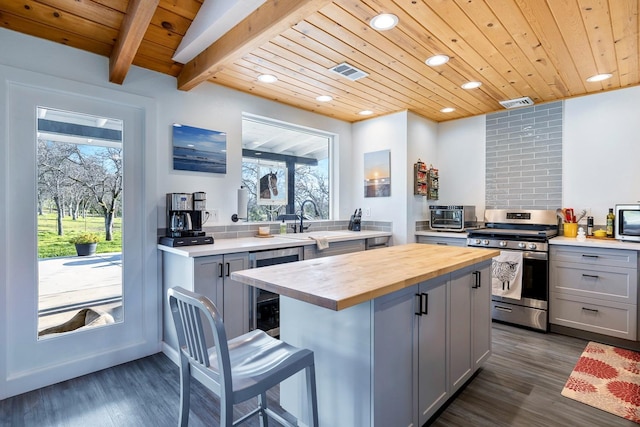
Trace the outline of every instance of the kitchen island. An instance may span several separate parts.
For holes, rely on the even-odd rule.
[[[320,424],[334,426],[420,426],[467,381],[490,354],[490,261],[499,251],[483,249],[409,244],[380,249],[235,272],[230,276],[234,280],[280,294],[280,316],[281,338],[294,345],[311,349],[315,352]],[[281,405],[295,416],[305,417],[304,379],[299,376],[281,384]]]

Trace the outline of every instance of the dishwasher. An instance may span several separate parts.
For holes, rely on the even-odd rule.
[[[263,290],[255,287],[251,287],[251,296],[250,323],[253,329],[261,329],[271,336],[275,337],[279,337],[279,295],[275,293]],[[250,252],[249,255],[249,268],[257,268],[299,261],[303,259],[303,247],[289,248]]]

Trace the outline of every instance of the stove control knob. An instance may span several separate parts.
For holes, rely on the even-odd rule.
[[[520,242],[519,244],[518,242],[518,247],[523,249],[526,248],[526,243],[522,242]]]
[[[505,241],[500,241],[499,244],[500,247],[505,247],[507,246],[507,242]]]
[[[529,249],[534,250],[538,247],[537,246],[535,243],[530,243],[528,246]]]
[[[477,245],[480,245],[481,243],[481,239],[475,239],[474,243]]]
[[[489,245],[489,240],[485,239],[482,243],[485,245]]]

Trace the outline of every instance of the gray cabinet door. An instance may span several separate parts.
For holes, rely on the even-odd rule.
[[[416,312],[421,311],[421,315],[413,317],[418,324],[418,390],[418,408],[419,426],[424,425],[427,421],[448,398],[446,369],[447,353],[446,339],[447,325],[447,287],[448,275],[420,284]]]
[[[225,329],[228,339],[231,339],[250,331],[250,295],[249,286],[233,280],[229,276],[232,272],[237,271],[244,270],[249,268],[249,260],[247,252],[239,254],[234,254],[224,255],[223,259],[224,265],[223,284],[224,318]]]
[[[479,287],[472,289],[472,330],[473,356],[474,372],[483,363],[487,360],[491,353],[491,270],[490,272],[491,261],[477,265],[473,273],[477,272],[479,275],[477,279]]]
[[[416,341],[417,335],[414,330],[417,325],[415,321],[415,304],[418,285],[410,287],[376,299],[374,303],[374,353],[373,388],[375,392],[374,401],[374,418],[376,427],[418,425],[416,421],[417,413],[415,406],[417,369],[416,357],[418,349]]]
[[[451,387],[450,392],[453,393],[472,375],[472,333],[471,310],[471,302],[472,290],[475,285],[474,266],[471,266],[452,273],[450,285],[450,378]]]
[[[223,273],[222,269],[223,265],[223,256],[217,255],[215,256],[198,257],[193,259],[194,265],[193,291],[208,298],[213,302],[224,319],[223,289]],[[213,342],[213,334],[208,323],[203,321],[203,328],[208,342]]]
[[[248,286],[232,280],[229,276],[231,272],[247,269],[249,265],[247,253],[232,254],[200,257],[194,259],[194,291],[207,297],[213,301],[223,318],[227,338],[231,339],[249,331],[249,293]],[[208,326],[207,324],[205,330],[210,338],[212,338]]]

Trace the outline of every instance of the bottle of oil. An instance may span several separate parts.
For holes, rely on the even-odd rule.
[[[613,208],[609,208],[609,212],[606,218],[606,236],[612,238],[614,237],[614,230],[615,216],[613,212]]]

